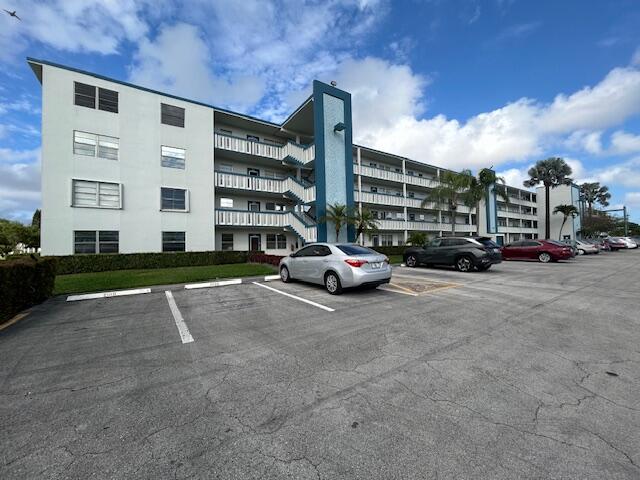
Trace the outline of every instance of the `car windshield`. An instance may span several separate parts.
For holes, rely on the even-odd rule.
[[[484,246],[490,248],[498,248],[498,246],[491,238],[487,237],[482,237],[478,238],[475,238],[475,240],[482,244]]]
[[[352,245],[346,244],[348,245],[336,245],[336,247],[344,253],[348,255],[374,255],[379,253],[371,249],[357,245]]]

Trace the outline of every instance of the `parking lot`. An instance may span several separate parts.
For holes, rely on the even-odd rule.
[[[571,261],[551,264],[505,262],[483,273],[460,273],[452,270],[395,268],[392,285],[375,290],[355,290],[333,297],[320,287],[297,283],[261,282],[205,289],[158,291],[141,295],[70,302],[58,297],[36,307],[25,320],[0,333],[0,420],[2,424],[1,478],[359,478],[363,479],[468,478],[640,478],[640,250],[579,257]]]

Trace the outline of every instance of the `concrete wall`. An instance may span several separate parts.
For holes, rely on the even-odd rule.
[[[578,187],[571,185],[564,185],[550,189],[550,239],[557,240],[567,236],[571,239],[577,239],[577,233],[580,229],[580,221],[579,216],[573,219],[570,216],[561,231],[563,216],[562,214],[553,214],[553,211],[556,206],[564,204],[571,204],[579,208]],[[544,187],[537,187],[538,231],[539,238],[545,238],[545,191]]]
[[[185,231],[187,251],[210,250],[214,249],[213,122],[213,109],[181,101],[70,71],[43,65],[42,143],[42,253],[46,255],[64,255],[73,253],[73,230],[118,230],[120,234],[120,253],[161,251],[161,231]],[[71,206],[71,182],[72,178],[123,183],[123,209],[79,208]],[[119,138],[119,157],[118,161],[73,154],[73,134],[75,130]],[[118,91],[119,95],[119,114],[74,105],[74,81]],[[161,186],[184,188],[190,190],[191,210],[187,213],[160,212],[160,190]],[[161,167],[160,149],[163,144],[186,149],[186,168],[182,170]],[[160,121],[161,102],[185,108],[185,128],[163,125]]]

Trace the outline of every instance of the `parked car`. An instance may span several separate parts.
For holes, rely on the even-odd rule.
[[[303,247],[282,259],[279,266],[281,280],[286,283],[297,280],[324,285],[329,294],[339,294],[346,288],[361,286],[367,286],[376,287],[382,284],[389,283],[392,273],[388,257],[368,248],[353,244],[314,243]]]
[[[552,240],[543,240],[537,239],[535,240],[523,240],[510,243],[502,248],[502,255],[505,260],[538,260],[543,263],[547,263],[553,261],[564,260],[572,258],[572,251],[571,247],[561,242]]]
[[[492,265],[500,263],[502,259],[499,246],[489,237],[437,237],[425,246],[416,246],[408,248],[403,254],[404,262],[408,267],[439,265],[453,265],[458,271],[468,272],[474,269],[481,271],[488,270]]]
[[[620,240],[626,245],[626,248],[630,249],[634,249],[638,248],[638,245],[632,238],[628,237],[616,237]]]
[[[624,249],[628,248],[627,247],[626,243],[625,243],[621,240],[615,237],[606,237],[603,241],[606,246],[612,251],[616,251]]]
[[[599,254],[601,248],[597,245],[580,240],[575,241],[578,255],[593,254]]]
[[[563,240],[559,243],[563,243],[571,248],[571,256],[574,257],[578,255],[578,251],[577,244],[575,240]]]

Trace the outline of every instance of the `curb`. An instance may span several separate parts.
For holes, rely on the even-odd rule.
[[[31,312],[30,308],[29,310],[24,311],[19,313],[10,319],[0,325],[0,332],[19,322],[21,320],[28,316]]]
[[[205,282],[185,284],[177,284],[161,286],[152,286],[144,288],[91,293],[70,295],[66,297],[66,302],[71,302],[96,299],[136,295],[168,291],[189,290],[207,288],[211,288],[234,285],[249,284],[253,282],[267,282],[280,280],[280,276],[276,274],[272,275],[223,279],[209,282]]]

